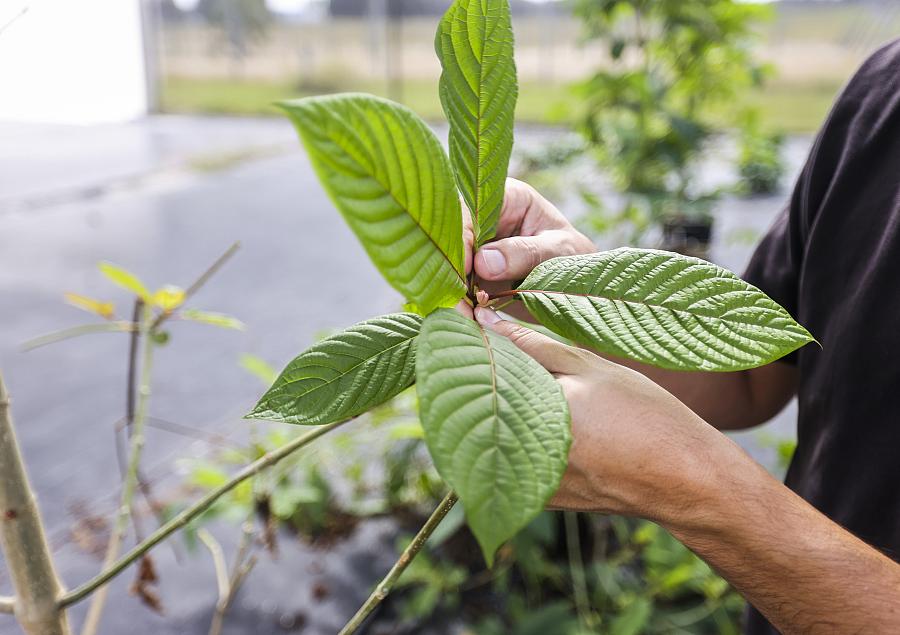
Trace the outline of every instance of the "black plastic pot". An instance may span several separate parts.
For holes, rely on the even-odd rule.
[[[713,220],[705,218],[699,219],[673,218],[664,222],[663,227],[662,249],[686,255],[707,259],[709,252],[713,227]]]

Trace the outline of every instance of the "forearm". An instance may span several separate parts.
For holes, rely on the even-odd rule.
[[[764,367],[745,371],[723,373],[701,372],[685,372],[662,369],[638,362],[617,358],[610,358],[615,362],[640,372],[668,391],[715,428],[722,430],[733,430],[751,427],[764,423],[776,415],[787,403],[795,392],[796,370],[793,366],[777,362]]]
[[[661,521],[675,536],[715,568],[783,633],[900,633],[900,566],[831,521],[773,478],[731,442],[725,441],[714,462],[715,466],[696,488],[696,505]]]
[[[754,406],[749,382],[745,372],[725,373],[681,372],[662,369],[638,362],[615,358],[614,361],[643,374],[665,389],[705,420],[718,429],[735,429],[747,427],[758,422],[754,414]]]

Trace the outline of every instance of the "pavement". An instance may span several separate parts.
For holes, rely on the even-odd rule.
[[[171,343],[159,351],[154,371],[153,416],[239,437],[247,430],[240,417],[262,392],[259,384],[237,365],[241,353],[253,353],[279,368],[315,340],[318,333],[400,308],[401,299],[381,278],[321,190],[288,122],[280,120],[160,116],[129,124],[86,127],[0,124],[0,365],[13,399],[16,426],[63,579],[71,587],[98,571],[98,557],[83,552],[69,539],[72,522],[83,513],[106,515],[114,510],[119,479],[112,426],[124,414],[127,337],[122,334],[89,335],[24,353],[21,344],[46,332],[92,321],[90,316],[62,303],[65,291],[118,301],[120,314],[128,315],[127,296],[100,276],[96,263],[107,259],[139,274],[152,289],[168,283],[186,286],[234,241],[241,241],[239,253],[190,301],[193,307],[233,314],[248,325],[243,333],[190,323],[171,324]],[[352,539],[326,553],[285,540],[279,562],[264,561],[254,573],[226,625],[225,633],[334,633],[391,563],[392,527],[378,522],[365,525]],[[128,593],[131,574],[114,581],[101,633],[205,634],[215,600],[215,577],[206,553],[194,553],[179,565],[170,549],[156,549],[165,615],[150,612]],[[725,201],[719,212],[712,259],[739,272],[785,196]],[[155,429],[148,431],[146,469],[164,487],[176,487],[184,472],[178,459],[207,453],[205,444]],[[771,463],[773,454],[755,431],[736,436],[760,460]],[[789,409],[762,432],[781,438],[792,434],[794,413]],[[798,170],[810,139],[790,139],[787,151],[792,176]],[[519,145],[540,144],[554,132],[522,130]],[[325,600],[310,595],[314,581],[323,579],[331,590]],[[222,526],[215,531],[227,548],[235,542],[235,529]],[[0,633],[16,632],[10,616],[0,616]],[[73,623],[79,623],[86,607],[83,603],[72,610]],[[0,592],[8,592],[10,582],[0,569]],[[710,179],[723,176],[712,165]]]

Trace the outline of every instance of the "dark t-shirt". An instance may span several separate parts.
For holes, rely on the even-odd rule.
[[[798,444],[785,483],[827,516],[894,559],[900,561],[900,39],[884,47],[868,59],[841,94],[817,138],[788,205],[759,246],[744,276],[773,297],[816,337],[822,347],[810,344],[783,360],[798,366]],[[777,632],[753,609],[748,614],[747,632],[756,635]]]

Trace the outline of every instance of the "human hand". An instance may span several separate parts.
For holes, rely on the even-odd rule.
[[[704,497],[712,466],[722,465],[738,447],[706,423],[673,396],[641,374],[609,361],[585,350],[567,346],[520,325],[502,319],[492,310],[480,306],[474,313],[479,323],[505,336],[554,375],[562,388],[570,407],[573,437],[568,466],[560,487],[550,502],[551,507],[587,511],[607,512],[647,518],[663,523],[684,521],[684,513]]]
[[[472,272],[473,265],[478,286],[491,294],[510,289],[513,282],[524,279],[538,264],[553,257],[589,253],[597,250],[588,238],[576,230],[557,208],[528,184],[511,178],[506,181],[505,197],[498,224],[495,240],[482,246],[472,259],[474,235],[468,213],[464,214],[464,241],[466,248],[466,273]],[[527,311],[516,303],[509,312],[522,319],[530,319]]]

